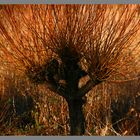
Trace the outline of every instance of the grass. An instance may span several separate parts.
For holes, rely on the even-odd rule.
[[[43,84],[39,86],[34,85],[30,83],[26,77],[22,76],[18,76],[11,72],[7,71],[5,75],[4,72],[1,76],[0,85],[0,131],[0,135],[69,135],[69,125],[68,110],[66,102],[64,99],[49,91]],[[137,80],[118,83],[103,83],[92,90],[88,93],[87,98],[87,102],[84,107],[84,112],[86,120],[86,131],[85,135],[100,135],[104,136],[109,135],[139,135],[140,111],[139,107],[140,95],[140,79]]]

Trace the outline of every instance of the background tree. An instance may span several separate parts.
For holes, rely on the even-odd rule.
[[[2,5],[0,11],[0,45],[1,57],[8,62],[15,68],[26,74],[33,83],[40,84],[45,83],[50,90],[65,98],[68,104],[70,120],[70,135],[83,135],[85,131],[85,120],[82,109],[83,105],[86,101],[85,95],[95,86],[109,79],[120,72],[123,77],[128,78],[127,73],[131,71],[126,68],[131,63],[127,62],[132,60],[130,53],[135,54],[139,44],[139,37],[138,37],[140,21],[139,14],[139,10],[137,5],[6,5]],[[86,81],[81,84],[80,81],[83,77]]]

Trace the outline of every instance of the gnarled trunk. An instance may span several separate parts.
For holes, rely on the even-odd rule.
[[[70,135],[83,135],[85,132],[85,120],[82,107],[85,102],[84,99],[80,98],[76,99],[73,99],[67,100],[69,109],[70,125]]]

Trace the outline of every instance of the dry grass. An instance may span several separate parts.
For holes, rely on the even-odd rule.
[[[20,77],[15,75],[8,71],[7,73],[1,75],[0,102],[1,109],[0,114],[0,121],[1,125],[0,130],[0,135],[69,135],[69,121],[68,110],[66,102],[63,98],[60,97],[46,89],[45,85],[36,86],[30,83],[26,77]],[[140,79],[137,80],[118,83],[104,83],[94,88],[87,96],[87,102],[84,108],[84,112],[86,120],[87,126],[85,135],[139,135],[140,107],[139,109],[140,85]],[[32,98],[35,104],[30,108],[24,108],[25,104],[32,103],[26,99],[27,95],[31,95]],[[23,120],[23,117],[28,119],[28,123],[27,124],[24,122],[25,127],[19,127]],[[22,108],[24,113],[17,115],[18,109],[16,106],[20,106],[20,111]],[[29,121],[28,111],[31,111],[33,121]],[[16,102],[15,95],[20,102],[22,103]],[[117,125],[114,126],[115,122]]]

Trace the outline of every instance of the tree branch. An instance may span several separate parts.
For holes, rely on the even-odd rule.
[[[76,97],[79,98],[77,97],[82,97],[94,87],[102,82],[102,81],[97,80],[93,81],[94,80],[90,80],[88,81],[87,82],[87,83],[79,89],[78,93]]]
[[[60,84],[55,85],[57,84],[53,84],[47,83],[47,87],[52,91],[55,93],[56,93],[61,96],[65,98],[66,94],[65,95],[66,92],[64,91],[66,91],[65,87]]]

